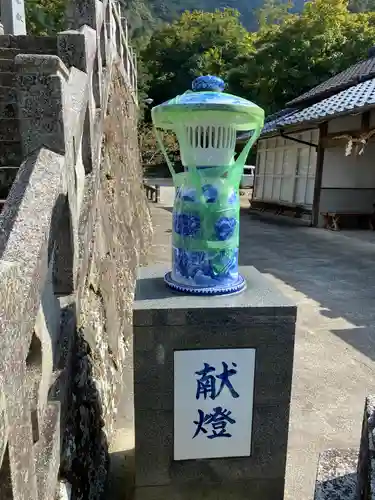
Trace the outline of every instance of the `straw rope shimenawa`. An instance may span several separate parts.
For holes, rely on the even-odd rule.
[[[354,137],[348,134],[345,134],[333,137],[334,140],[347,139],[347,144],[345,150],[345,156],[350,156],[353,152],[354,148],[354,155],[362,155],[368,142],[371,137],[375,135],[375,129],[370,131],[362,134],[358,137]]]

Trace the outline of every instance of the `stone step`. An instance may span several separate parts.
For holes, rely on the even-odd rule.
[[[12,72],[3,72],[1,73],[0,74],[0,86],[14,88],[16,85],[16,77],[17,77],[16,73]]]
[[[0,86],[0,102],[16,102],[17,98],[16,89],[12,87],[2,86]]]
[[[0,35],[0,47],[5,48],[17,48],[23,53],[55,54],[57,54],[57,36],[41,36],[21,35],[17,36],[13,35]]]
[[[20,54],[20,50],[17,48],[4,48],[0,47],[0,58],[3,59],[13,60],[14,59],[16,55]]]
[[[53,50],[54,51],[48,50],[42,50],[36,51],[38,50],[28,48],[24,49],[14,48],[6,48],[0,47],[0,58],[12,60],[14,60],[15,57],[20,54],[27,54],[50,55],[56,55],[57,51],[57,49]]]
[[[6,199],[9,193],[15,179],[17,175],[18,169],[17,167],[0,167],[0,199]]]
[[[11,118],[0,118],[0,141],[13,141],[20,142],[21,140],[19,129],[19,123],[17,117]]]
[[[18,107],[16,102],[3,102],[0,97],[0,120],[2,119],[6,119],[17,118],[17,113]]]
[[[0,72],[13,72],[14,70],[14,59],[10,59],[4,58],[3,59],[1,49],[0,52]]]
[[[3,141],[0,145],[0,168],[7,166],[13,166],[20,167],[21,163],[22,163],[23,159],[21,144],[14,141]]]
[[[5,87],[0,87],[0,118],[17,118],[17,94],[15,88]]]

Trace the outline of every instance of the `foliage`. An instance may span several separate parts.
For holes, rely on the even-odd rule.
[[[262,7],[257,10],[257,16],[259,28],[263,29],[267,26],[274,24],[281,24],[293,9],[294,5],[291,0],[286,1],[278,0],[265,0]]]
[[[64,20],[66,4],[66,0],[25,0],[25,4],[28,33],[36,35],[48,35],[56,33],[64,29]]]
[[[149,0],[148,4],[150,11],[155,18],[163,21],[170,22],[176,19],[186,10],[190,11],[197,10],[202,10],[208,12],[212,12],[217,9],[222,10],[226,8],[230,8],[238,10],[241,16],[241,22],[247,29],[252,30],[257,29],[257,10],[263,6],[264,0],[182,0]],[[304,0],[295,0],[296,11],[303,9]],[[279,0],[278,3],[289,2],[289,0]]]
[[[186,12],[172,24],[160,26],[140,53],[144,63],[144,73],[147,77],[147,92],[156,104],[189,89],[193,78],[201,74],[215,74],[226,79],[230,92],[240,95],[257,103],[269,113],[282,109],[287,102],[367,56],[368,49],[375,45],[375,12],[363,12],[358,3],[365,0],[352,0],[349,5],[347,0],[318,0],[306,3],[301,13],[293,12],[291,4],[285,4],[275,0],[267,0],[262,10],[258,10],[259,28],[258,32],[248,32],[241,24],[238,11],[228,9],[211,13],[198,11]],[[368,6],[372,0],[366,0]]]
[[[375,42],[375,13],[350,13],[347,0],[315,0],[315,2],[307,2],[301,15],[287,14],[279,24],[264,25],[258,32],[254,41],[254,50],[240,68],[234,68],[228,78],[232,90],[250,98],[265,107],[266,111],[272,112],[281,108],[290,100],[351,65],[367,55],[367,51]]]
[[[238,11],[231,9],[212,13],[199,11],[184,12],[180,18],[171,24],[163,26],[155,32],[148,45],[141,53],[142,60],[147,61],[147,67],[151,76],[150,89],[150,95],[157,103],[167,99],[190,88],[192,79],[201,74],[210,73],[225,77],[240,58],[252,50],[252,35],[240,24]]]
[[[353,12],[364,12],[375,11],[375,0],[350,0],[349,5],[349,9]]]
[[[128,21],[129,33],[132,38],[137,39],[141,39],[149,34],[157,27],[160,22],[160,20],[151,13],[148,0],[120,0],[122,4],[124,13]]]
[[[153,128],[149,124],[142,122],[139,128],[139,136],[142,164],[143,164],[146,176],[169,177],[170,173],[169,169],[166,164],[165,159],[159,148]],[[161,131],[163,144],[176,172],[181,172],[183,169],[181,162],[179,146],[178,144],[176,135],[172,132],[168,131]]]

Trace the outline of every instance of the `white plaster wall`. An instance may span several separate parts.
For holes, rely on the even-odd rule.
[[[323,169],[322,186],[320,197],[319,210],[321,212],[327,211],[346,210],[354,212],[359,211],[367,211],[372,212],[375,201],[375,143],[370,143],[366,148],[363,156],[345,156],[345,151],[343,147],[329,148],[325,150]],[[320,219],[320,226],[322,223],[322,219]]]
[[[358,114],[356,115],[352,115],[339,117],[329,121],[328,124],[328,133],[337,133],[345,131],[353,131],[361,129],[362,115]]]
[[[375,143],[369,143],[366,147],[363,155],[359,156],[353,155],[345,157],[345,150],[343,147],[329,148],[325,149],[324,158],[322,184],[324,188],[330,187],[339,188],[362,188],[375,187]]]
[[[315,148],[279,136],[258,141],[256,175],[253,200],[302,206],[309,209],[312,205],[315,179],[316,159],[316,152]],[[319,138],[319,129],[303,131],[287,135],[311,144],[318,144]]]

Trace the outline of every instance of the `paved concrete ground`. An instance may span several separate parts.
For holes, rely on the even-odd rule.
[[[344,232],[336,233],[299,226],[283,217],[250,216],[245,210],[241,217],[241,233],[240,260],[242,265],[253,265],[268,276],[288,296],[296,300],[299,306],[294,370],[286,493],[286,500],[312,500],[317,461],[319,452],[331,447],[345,448],[359,445],[359,441],[365,395],[375,391],[375,233],[365,232]],[[154,244],[150,253],[150,262],[166,262],[170,260],[171,219],[172,189],[162,188],[160,205],[152,206],[155,229]],[[114,443],[120,452],[116,456],[122,464],[124,449],[132,447],[132,436],[119,428],[119,439]],[[117,495],[110,496],[111,500],[131,498],[117,490]],[[126,471],[131,462],[128,457]]]

